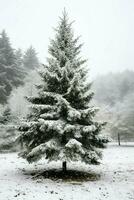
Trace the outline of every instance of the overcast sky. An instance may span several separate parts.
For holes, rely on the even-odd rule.
[[[121,71],[125,69],[134,69],[134,0],[0,0],[0,31],[5,28],[11,40],[13,47],[18,48],[26,49],[32,44],[38,52],[38,55],[42,62],[45,62],[45,58],[47,55],[47,48],[49,43],[49,39],[54,36],[53,27],[57,26],[58,18],[61,14],[64,7],[66,7],[71,21],[75,20],[73,27],[76,36],[81,34],[81,41],[84,45],[82,54],[89,59],[88,63],[91,70],[91,76],[95,76],[102,73],[106,73],[112,71]]]

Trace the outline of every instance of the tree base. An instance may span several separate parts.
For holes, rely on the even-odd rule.
[[[62,164],[62,170],[65,174],[67,171],[67,162],[65,160]]]

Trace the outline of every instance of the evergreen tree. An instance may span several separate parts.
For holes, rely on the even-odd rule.
[[[17,66],[23,68],[23,54],[21,49],[20,48],[15,51],[16,62]]]
[[[101,159],[101,151],[98,149],[104,147],[107,140],[100,135],[99,134],[105,123],[100,123],[93,120],[97,109],[89,105],[89,103],[94,94],[90,91],[91,83],[87,83],[87,70],[83,65],[87,62],[79,56],[82,45],[77,43],[79,38],[75,38],[71,27],[71,23],[68,22],[68,18],[66,13],[64,10],[63,16],[60,20],[59,26],[56,30],[56,35],[55,40],[51,40],[49,48],[50,57],[47,59],[48,63],[40,73],[43,81],[41,85],[38,87],[39,91],[37,96],[26,97],[32,104],[30,113],[27,122],[23,124],[20,128],[21,133],[19,138],[21,142],[23,141],[24,150],[19,154],[30,162],[38,161],[42,156],[50,161],[57,160],[61,160],[62,162],[63,170],[66,170],[67,161],[76,161],[80,160],[90,164],[97,164],[100,157]]]
[[[24,66],[23,61],[23,54],[21,49],[20,48],[16,50],[15,53],[15,60],[16,72],[23,78],[25,78],[27,74],[27,72]]]
[[[32,70],[39,66],[39,62],[37,56],[37,54],[35,50],[31,45],[27,50],[24,55],[23,60],[24,67],[28,70]]]
[[[7,103],[7,99],[10,94],[12,89],[14,86],[16,87],[21,84],[23,83],[22,78],[23,78],[23,74],[21,70],[19,69],[17,65],[16,60],[15,54],[13,48],[12,48],[8,37],[5,31],[2,31],[1,35],[0,36],[0,103],[3,103],[1,104]]]

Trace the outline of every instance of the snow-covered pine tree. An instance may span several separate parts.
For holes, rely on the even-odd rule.
[[[39,91],[37,96],[26,97],[32,103],[31,110],[27,123],[22,124],[20,128],[21,133],[19,138],[21,142],[23,141],[24,150],[19,154],[30,162],[38,161],[42,157],[44,157],[50,161],[56,160],[62,161],[63,170],[66,170],[67,162],[72,161],[83,161],[89,164],[97,164],[98,160],[101,156],[101,151],[98,149],[104,147],[107,141],[101,136],[98,135],[105,124],[94,121],[94,117],[97,109],[89,105],[89,103],[94,94],[90,91],[91,83],[87,83],[87,71],[84,65],[87,62],[79,56],[82,44],[77,44],[79,37],[75,38],[71,27],[73,23],[69,23],[66,11],[64,11],[58,27],[56,30],[55,40],[51,40],[49,51],[50,56],[47,60],[48,64],[43,66],[44,68],[40,74],[42,78],[42,85],[38,86]]]

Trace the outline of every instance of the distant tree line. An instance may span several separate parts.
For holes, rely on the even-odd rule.
[[[13,48],[10,42],[10,40],[5,30],[3,30],[0,34],[0,104],[7,104],[8,99],[13,89],[18,87],[19,86],[24,84],[24,79],[29,72],[29,71],[34,69],[35,68],[39,65],[39,63],[35,49],[31,46],[30,46],[23,54],[21,49],[17,49],[17,50]]]
[[[95,93],[95,98],[96,104],[100,106],[101,107],[100,111],[98,115],[101,118],[105,118],[108,122],[107,129],[106,131],[110,132],[113,138],[117,138],[117,134],[120,133],[121,137],[121,139],[125,140],[134,141],[134,71],[128,70],[118,73],[111,73],[97,77],[93,84]]]

